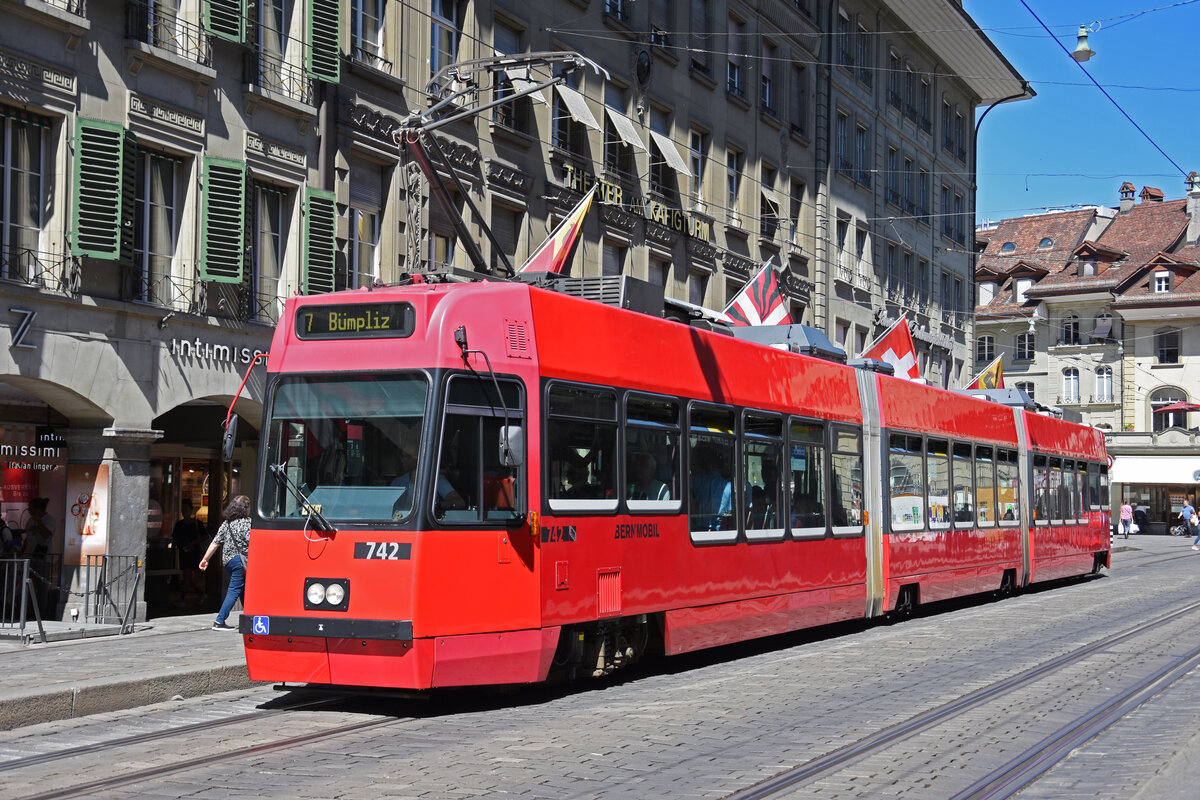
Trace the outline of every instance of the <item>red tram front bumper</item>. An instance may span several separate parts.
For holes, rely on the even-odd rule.
[[[540,682],[546,680],[559,639],[559,627],[427,638],[402,641],[353,638],[328,638],[309,636],[259,635],[243,631],[249,678],[260,681],[415,689],[473,685]]]

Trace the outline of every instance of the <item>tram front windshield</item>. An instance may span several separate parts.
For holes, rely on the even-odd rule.
[[[314,508],[329,521],[353,521],[405,519],[411,514],[415,501],[419,449],[429,387],[425,375],[302,376],[282,378],[271,395],[266,448],[268,468],[262,476],[261,512],[265,518],[302,518],[308,513],[297,491],[306,495]],[[286,482],[276,469],[279,465],[287,475]]]

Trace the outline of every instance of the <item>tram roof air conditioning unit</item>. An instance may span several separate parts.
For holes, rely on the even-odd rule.
[[[731,333],[737,338],[839,363],[846,364],[846,355],[844,350],[832,344],[822,331],[804,324],[783,325],[741,326],[731,328]]]
[[[580,278],[549,273],[518,273],[516,279],[544,288],[613,306],[662,317],[664,305],[664,290],[662,286],[625,275],[612,275]]]

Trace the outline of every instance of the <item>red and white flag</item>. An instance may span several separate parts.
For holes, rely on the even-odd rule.
[[[534,251],[520,268],[519,272],[535,272],[539,271],[563,273],[573,253],[586,214],[590,207],[599,184],[597,182],[585,195],[577,205],[551,232],[543,243]]]
[[[788,311],[785,296],[779,283],[778,275],[769,260],[765,266],[745,285],[724,310],[724,315],[734,326],[746,326],[792,324],[792,320]]]
[[[874,343],[862,353],[863,357],[884,361],[893,367],[894,375],[914,381],[922,380],[918,366],[914,342],[912,338],[907,319],[902,316]]]

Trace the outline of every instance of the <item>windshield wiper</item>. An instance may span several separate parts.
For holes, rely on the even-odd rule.
[[[269,470],[275,474],[302,502],[301,510],[307,514],[309,518],[315,520],[318,528],[327,533],[336,533],[336,529],[320,512],[311,502],[307,496],[289,477],[284,463],[269,465]]]

